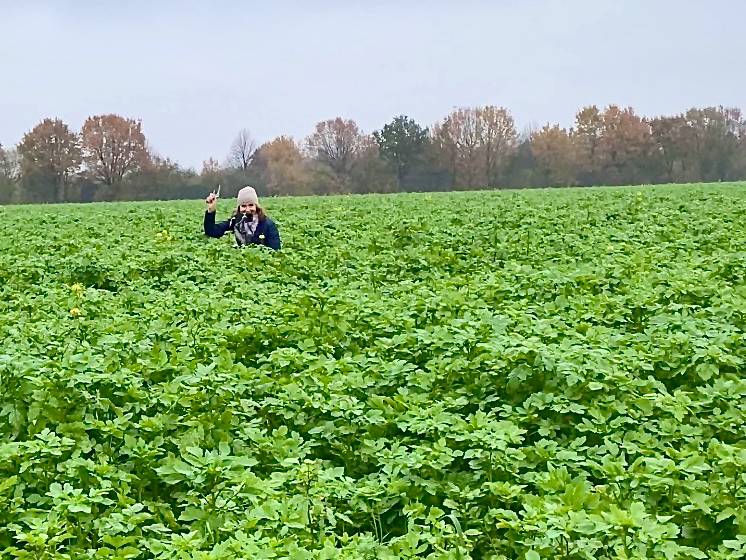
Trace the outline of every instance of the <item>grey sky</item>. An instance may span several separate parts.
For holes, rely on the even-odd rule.
[[[223,160],[237,131],[246,126],[260,143],[284,133],[302,140],[319,120],[336,117],[353,118],[369,133],[403,112],[427,127],[443,117],[455,106],[500,105],[510,108],[520,128],[550,122],[570,126],[576,110],[587,104],[633,106],[641,115],[672,114],[693,106],[724,105],[746,108],[746,74],[742,70],[742,23],[746,18],[746,2],[735,0],[465,0],[356,1],[340,0],[263,2],[170,0],[124,2],[79,0],[0,0],[0,142],[8,147],[44,117],[59,117],[77,130],[88,115],[111,112],[142,119],[145,133],[157,152],[196,169],[209,156]]]

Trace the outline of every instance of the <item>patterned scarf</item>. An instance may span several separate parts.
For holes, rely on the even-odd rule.
[[[239,215],[236,216],[236,220],[234,224],[234,233],[237,245],[241,246],[249,244],[251,241],[258,225],[258,218],[254,215]]]

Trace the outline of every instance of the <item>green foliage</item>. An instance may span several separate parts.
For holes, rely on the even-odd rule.
[[[428,142],[428,129],[423,128],[412,119],[403,115],[394,118],[391,123],[384,125],[382,129],[373,133],[373,138],[378,146],[381,158],[391,164],[396,171],[400,186],[414,167],[421,159]]]
[[[401,558],[457,559],[746,558],[746,398],[744,184],[717,185],[273,199],[267,205],[283,236],[283,250],[233,249],[230,239],[205,239],[201,232],[203,201],[1,207],[0,298],[0,546],[6,558],[247,558],[326,559]]]

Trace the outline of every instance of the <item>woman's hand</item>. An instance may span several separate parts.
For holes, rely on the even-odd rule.
[[[216,211],[216,207],[217,199],[215,193],[211,193],[206,199],[207,209],[208,212],[213,213]]]

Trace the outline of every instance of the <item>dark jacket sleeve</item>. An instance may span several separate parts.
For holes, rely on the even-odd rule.
[[[278,229],[276,225],[273,221],[269,221],[266,228],[265,235],[265,245],[275,250],[279,250],[281,247],[281,243]]]
[[[204,218],[204,233],[208,236],[218,238],[225,234],[230,228],[230,219],[216,224],[215,221],[215,212],[210,212],[206,211]]]

